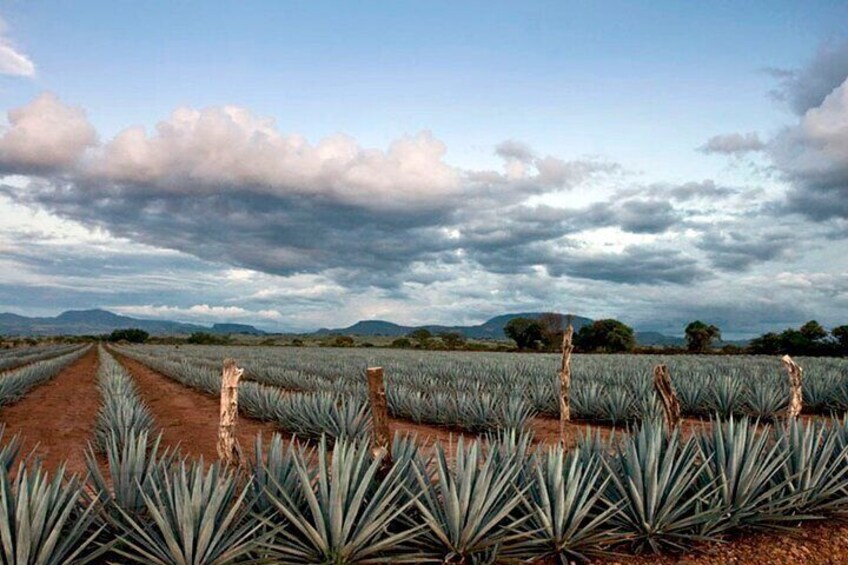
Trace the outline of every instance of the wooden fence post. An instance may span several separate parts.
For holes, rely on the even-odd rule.
[[[784,355],[781,360],[787,370],[789,379],[789,401],[787,411],[787,417],[791,419],[797,418],[801,414],[802,408],[802,383],[803,369],[798,365],[794,361],[789,355]]]
[[[373,367],[366,370],[370,403],[372,412],[373,434],[373,441],[372,445],[375,456],[383,454],[383,458],[380,470],[381,476],[386,477],[393,464],[391,446],[392,439],[390,434],[387,404],[382,367]]]
[[[680,419],[681,411],[680,404],[671,382],[670,372],[665,364],[656,365],[653,372],[653,385],[662,402],[665,422],[667,426],[669,435],[678,426]]]
[[[571,357],[573,349],[573,326],[570,321],[563,335],[561,367],[559,374],[560,394],[559,402],[560,408],[560,439],[564,446],[566,437],[566,425],[570,418],[570,403],[569,398],[571,374]]]
[[[217,449],[220,460],[227,466],[236,466],[240,464],[240,449],[238,445],[235,432],[238,414],[238,387],[239,381],[245,370],[237,367],[234,359],[225,359],[223,367],[221,389],[220,420]]]

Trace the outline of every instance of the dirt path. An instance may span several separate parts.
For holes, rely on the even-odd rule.
[[[56,377],[32,390],[22,399],[13,405],[0,408],[0,421],[7,425],[6,433],[10,435],[20,434],[23,442],[22,456],[35,450],[49,471],[55,470],[63,461],[67,461],[67,468],[69,472],[86,473],[85,450],[92,439],[97,415],[102,399],[96,386],[96,377],[98,360],[97,347],[92,347],[87,353],[60,372]]]
[[[151,369],[139,362],[112,351],[113,356],[131,373],[142,397],[149,404],[157,425],[163,434],[163,442],[169,446],[180,445],[183,453],[195,457],[202,457],[208,462],[217,460],[217,451],[216,447],[220,405],[218,399],[187,387]],[[274,424],[240,416],[237,427],[237,437],[245,456],[253,457],[255,438],[260,431],[265,439],[270,439],[273,433],[279,431]]]

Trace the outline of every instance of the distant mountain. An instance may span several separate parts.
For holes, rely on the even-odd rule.
[[[405,326],[382,320],[373,320],[361,321],[349,327],[337,329],[331,329],[323,328],[311,335],[321,336],[335,334],[348,335],[400,337],[418,329],[426,329],[435,335],[445,332],[455,332],[472,339],[506,339],[502,329],[512,319],[522,317],[537,319],[546,314],[541,312],[527,312],[506,314],[492,318],[480,325],[464,326],[429,325],[415,326]],[[574,316],[572,322],[575,330],[592,323],[592,320],[584,317]]]
[[[686,340],[682,337],[670,336],[654,331],[646,331],[644,332],[636,331],[635,336],[637,343],[641,346],[679,347],[686,344]]]
[[[222,323],[209,327],[164,320],[139,319],[116,314],[104,309],[66,311],[55,317],[27,317],[9,313],[0,313],[0,335],[30,336],[41,335],[94,335],[110,333],[116,329],[139,328],[153,335],[185,335],[197,332],[204,332],[218,334],[246,334],[263,335],[267,333],[250,325]]]

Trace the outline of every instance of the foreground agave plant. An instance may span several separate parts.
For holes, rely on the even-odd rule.
[[[610,479],[598,454],[582,454],[577,450],[566,452],[561,445],[533,455],[530,465],[533,471],[533,478],[528,494],[527,510],[532,515],[525,528],[531,532],[531,537],[518,554],[523,557],[551,556],[566,565],[577,561],[583,561],[607,555],[609,547],[627,538],[609,522],[618,509],[604,495]]]
[[[715,487],[710,483],[698,487],[696,479],[701,476],[705,465],[693,439],[683,441],[677,428],[670,435],[660,421],[647,421],[631,436],[623,438],[615,448],[616,454],[608,461],[611,483],[608,491],[611,502],[619,506],[621,510],[614,515],[612,522],[633,540],[636,551],[649,549],[656,553],[666,548],[681,550],[695,541],[707,539],[707,535],[702,533],[704,526],[718,520],[718,511],[710,508],[705,504]]]
[[[771,444],[768,433],[757,431],[756,425],[749,422],[747,418],[737,420],[731,418],[725,423],[713,422],[711,429],[698,435],[701,450],[706,463],[701,481],[704,485],[715,485],[714,496],[709,505],[720,510],[723,517],[721,521],[709,526],[710,531],[716,532],[733,527],[774,525],[789,519],[797,520],[794,509],[799,499],[797,493],[793,494],[789,484],[789,477],[778,474],[789,456],[786,447],[779,442]]]
[[[523,468],[525,454],[516,452],[507,457],[503,449],[492,449],[483,455],[480,441],[474,441],[466,445],[461,437],[455,451],[455,462],[450,465],[442,444],[436,444],[434,459],[435,473],[431,475],[421,464],[413,467],[422,494],[415,502],[427,529],[421,543],[428,555],[449,563],[469,563],[495,559],[498,550],[530,536],[520,527],[530,516],[516,517],[516,509],[525,502],[525,488],[515,486]]]
[[[246,488],[239,490],[235,477],[215,463],[205,472],[203,459],[190,464],[182,461],[162,477],[155,476],[150,485],[150,494],[141,492],[149,518],[143,519],[121,510],[122,520],[125,525],[125,534],[115,552],[128,560],[139,563],[162,565],[178,563],[182,565],[224,565],[244,559],[253,552],[261,541],[254,536],[262,524],[249,516],[245,502]]]
[[[75,475],[66,480],[64,466],[51,477],[37,464],[28,468],[20,464],[15,480],[11,479],[8,472],[0,469],[0,564],[15,564],[63,565],[71,562],[82,563],[95,559],[108,550],[108,546],[98,547],[95,541],[101,530],[93,528],[94,521],[93,506],[84,503],[84,486]]]
[[[105,446],[109,470],[108,480],[103,474],[97,461],[93,447],[89,447],[86,456],[90,479],[97,490],[101,506],[112,519],[120,524],[121,510],[135,518],[146,519],[146,510],[145,495],[149,496],[153,495],[153,485],[162,483],[170,467],[175,461],[175,454],[167,449],[160,453],[161,434],[151,441],[148,437],[148,432],[132,433],[125,439],[117,435],[111,435]]]
[[[795,504],[795,511],[800,514],[818,515],[829,514],[845,515],[848,511],[848,446],[841,444],[839,422],[834,421],[830,425],[792,420],[784,427],[775,429],[776,441],[788,455],[778,472],[776,483],[785,485],[791,493],[798,493],[800,497]]]
[[[397,555],[390,557],[415,537],[421,527],[403,527],[397,519],[414,503],[406,495],[403,480],[408,468],[400,462],[392,467],[386,476],[378,481],[377,475],[382,462],[382,456],[373,457],[368,446],[342,440],[335,443],[332,454],[328,454],[327,439],[322,437],[314,470],[310,470],[302,451],[288,450],[292,468],[285,470],[286,460],[281,460],[284,466],[264,471],[274,486],[265,493],[274,511],[264,523],[271,525],[283,518],[283,524],[276,528],[276,538],[266,546],[268,556],[284,563],[299,564],[321,563],[338,565],[365,562],[399,562]],[[285,487],[275,481],[284,468],[283,477],[289,482]]]

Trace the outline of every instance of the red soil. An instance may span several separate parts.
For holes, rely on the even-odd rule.
[[[141,396],[149,406],[154,416],[157,426],[162,433],[164,445],[175,447],[179,445],[183,454],[203,458],[208,462],[217,460],[217,438],[220,410],[219,399],[189,388],[151,369],[139,362],[112,351],[117,360],[131,373]],[[270,440],[273,433],[280,431],[274,424],[240,416],[237,425],[237,438],[245,456],[253,458],[255,438],[261,432],[265,440]]]
[[[22,399],[13,405],[0,408],[0,420],[6,424],[9,437],[20,433],[23,444],[22,452],[24,456],[34,451],[48,470],[54,471],[66,460],[69,472],[86,473],[85,451],[93,436],[94,427],[101,400],[96,384],[96,376],[98,359],[96,347],[92,347],[87,353],[60,372],[56,377],[32,390]]]

